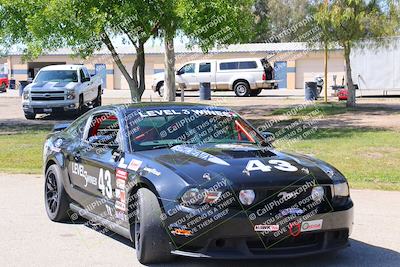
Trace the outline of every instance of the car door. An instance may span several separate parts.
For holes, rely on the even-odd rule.
[[[196,64],[194,63],[189,63],[185,65],[177,72],[178,76],[177,80],[179,80],[179,83],[183,83],[185,84],[187,89],[191,89],[192,90],[198,88],[198,82],[195,71],[196,69]]]
[[[202,83],[211,83],[211,87],[214,88],[215,83],[215,79],[212,74],[214,73],[213,68],[213,66],[211,62],[200,62],[197,74],[197,78],[198,82],[197,84]]]
[[[88,94],[88,99],[92,100],[96,98],[97,94],[97,89],[95,83],[94,85],[94,81],[89,72],[87,69],[88,68],[83,68],[84,76],[85,74],[86,79],[88,82],[87,86],[88,86],[86,90],[87,90]]]
[[[114,216],[116,201],[116,193],[115,189],[116,185],[115,179],[119,157],[117,156],[125,151],[125,144],[120,131],[120,125],[122,125],[116,114],[111,111],[94,112],[87,122],[82,143],[73,153],[74,161],[72,164],[73,183],[83,191],[91,201],[90,206],[86,208],[91,212],[112,221]],[[122,198],[119,193],[117,198]]]

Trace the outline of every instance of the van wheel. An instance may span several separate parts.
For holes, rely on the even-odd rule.
[[[36,116],[36,114],[35,113],[25,112],[24,111],[24,115],[26,119],[30,120],[34,120]]]
[[[258,89],[256,90],[251,90],[250,95],[251,96],[258,96],[262,91],[262,89]]]
[[[241,82],[237,82],[234,86],[234,91],[236,95],[236,96],[241,97],[249,96],[250,94],[250,87],[248,83],[243,81],[239,81]]]
[[[169,237],[166,231],[161,220],[161,209],[156,196],[149,190],[145,188],[141,188],[137,191],[138,203],[136,209],[136,213],[134,227],[134,240],[137,257],[140,263],[147,264],[165,262],[171,261],[174,257],[171,253],[169,241]]]

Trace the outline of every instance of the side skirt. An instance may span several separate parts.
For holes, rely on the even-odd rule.
[[[112,231],[130,240],[131,240],[131,237],[130,232],[127,228],[123,227],[116,223],[110,221],[106,219],[77,206],[76,204],[71,203],[70,206],[71,210],[72,210],[81,216],[88,220],[92,220],[93,221],[98,222],[103,226]]]

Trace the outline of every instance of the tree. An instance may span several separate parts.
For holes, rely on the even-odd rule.
[[[311,5],[310,0],[256,0],[254,6],[254,13],[257,19],[254,29],[256,33],[252,42],[292,42],[297,41],[297,37],[308,31],[308,27],[304,23],[308,16]]]
[[[384,45],[389,39],[383,38],[395,34],[398,29],[399,13],[398,1],[388,0],[372,0],[368,1],[362,0],[332,0],[327,4],[321,2],[317,4],[314,14],[316,24],[320,26],[322,30],[323,38],[334,42],[343,47],[346,69],[346,77],[349,94],[347,102],[347,106],[352,107],[356,105],[355,96],[355,90],[352,78],[351,65],[350,59],[351,49],[356,46],[363,46],[367,45],[379,47]]]
[[[137,0],[133,1],[123,0],[112,1],[108,0],[65,0],[61,1],[53,0],[0,0],[0,17],[3,30],[2,43],[8,45],[21,43],[25,45],[25,54],[30,57],[36,57],[42,53],[60,48],[71,47],[79,55],[84,58],[91,56],[97,50],[105,46],[110,52],[114,61],[127,81],[131,92],[131,97],[134,102],[140,101],[145,88],[145,71],[144,45],[158,30],[161,1],[155,1]],[[136,55],[132,69],[128,71],[127,67],[123,62],[112,40],[117,36],[124,36],[128,43],[134,47]]]
[[[173,47],[173,38],[177,35],[184,35],[189,41],[186,46],[190,47],[199,46],[205,53],[214,46],[222,46],[236,43],[247,42],[253,37],[253,29],[254,17],[251,11],[253,6],[254,0],[174,0],[168,7],[169,13],[161,21],[160,29],[164,29],[166,50],[166,80],[169,79],[168,86],[165,82],[164,92],[168,91],[164,99],[170,101],[175,100],[175,80],[175,71],[174,67],[175,61],[175,57]]]

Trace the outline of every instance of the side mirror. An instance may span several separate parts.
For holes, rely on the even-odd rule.
[[[273,133],[269,132],[263,132],[261,133],[264,138],[265,138],[268,143],[272,144],[275,140],[275,135]]]
[[[176,75],[181,75],[182,74],[180,70],[178,70],[177,72],[176,70]]]

